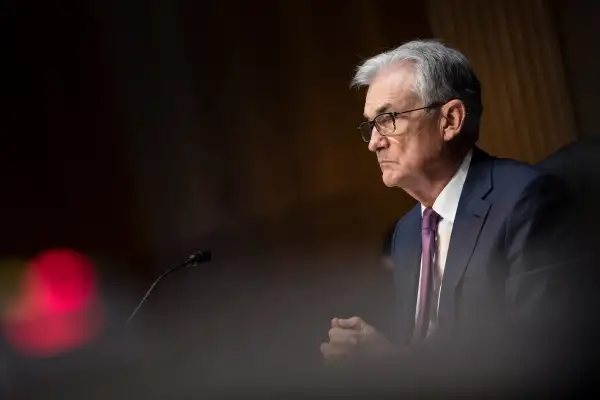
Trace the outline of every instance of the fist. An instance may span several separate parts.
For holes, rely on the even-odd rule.
[[[393,346],[381,333],[358,317],[354,317],[347,319],[333,318],[331,322],[331,327],[329,331],[329,342],[321,344],[321,352],[325,359],[332,360],[343,358],[350,356],[365,355],[385,355],[393,353]]]

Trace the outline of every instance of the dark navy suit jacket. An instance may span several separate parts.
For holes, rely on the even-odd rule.
[[[576,314],[580,312],[578,296],[582,287],[577,279],[583,276],[578,272],[586,262],[580,240],[577,236],[577,221],[573,218],[571,198],[559,179],[532,166],[512,160],[495,158],[475,148],[460,198],[451,236],[440,295],[438,329],[423,343],[434,342],[439,338],[450,339],[444,343],[450,347],[460,339],[465,343],[472,343],[474,338],[500,338],[498,333],[536,331],[535,341],[541,332],[548,336],[557,335],[558,331],[552,331],[557,324],[568,325],[568,319],[575,325]],[[395,264],[395,283],[399,307],[400,343],[408,344],[413,331],[421,255],[420,230],[421,206],[418,204],[397,223],[393,239],[392,252]]]

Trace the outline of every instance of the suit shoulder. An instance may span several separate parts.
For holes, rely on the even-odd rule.
[[[493,160],[493,173],[496,180],[507,180],[527,182],[534,180],[540,176],[547,173],[547,172],[533,165],[518,161],[513,159],[501,158],[497,158]]]
[[[519,197],[523,192],[528,191],[533,187],[539,187],[554,188],[557,190],[563,190],[564,184],[560,178],[549,171],[536,166],[510,159],[496,158],[493,162],[492,176],[494,191],[501,193],[503,197]]]

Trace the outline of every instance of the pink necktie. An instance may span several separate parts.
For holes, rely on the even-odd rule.
[[[417,341],[426,337],[431,317],[431,312],[432,304],[435,300],[433,294],[434,290],[433,283],[434,265],[433,260],[435,249],[435,245],[437,225],[441,217],[431,208],[426,208],[423,213],[421,231],[422,246],[421,273],[419,292],[419,308],[417,312],[413,337],[413,341]]]

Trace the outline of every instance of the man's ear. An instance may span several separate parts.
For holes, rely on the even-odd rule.
[[[455,99],[448,102],[442,106],[441,113],[440,128],[444,141],[450,141],[459,135],[464,125],[467,114],[466,106],[461,100]]]

